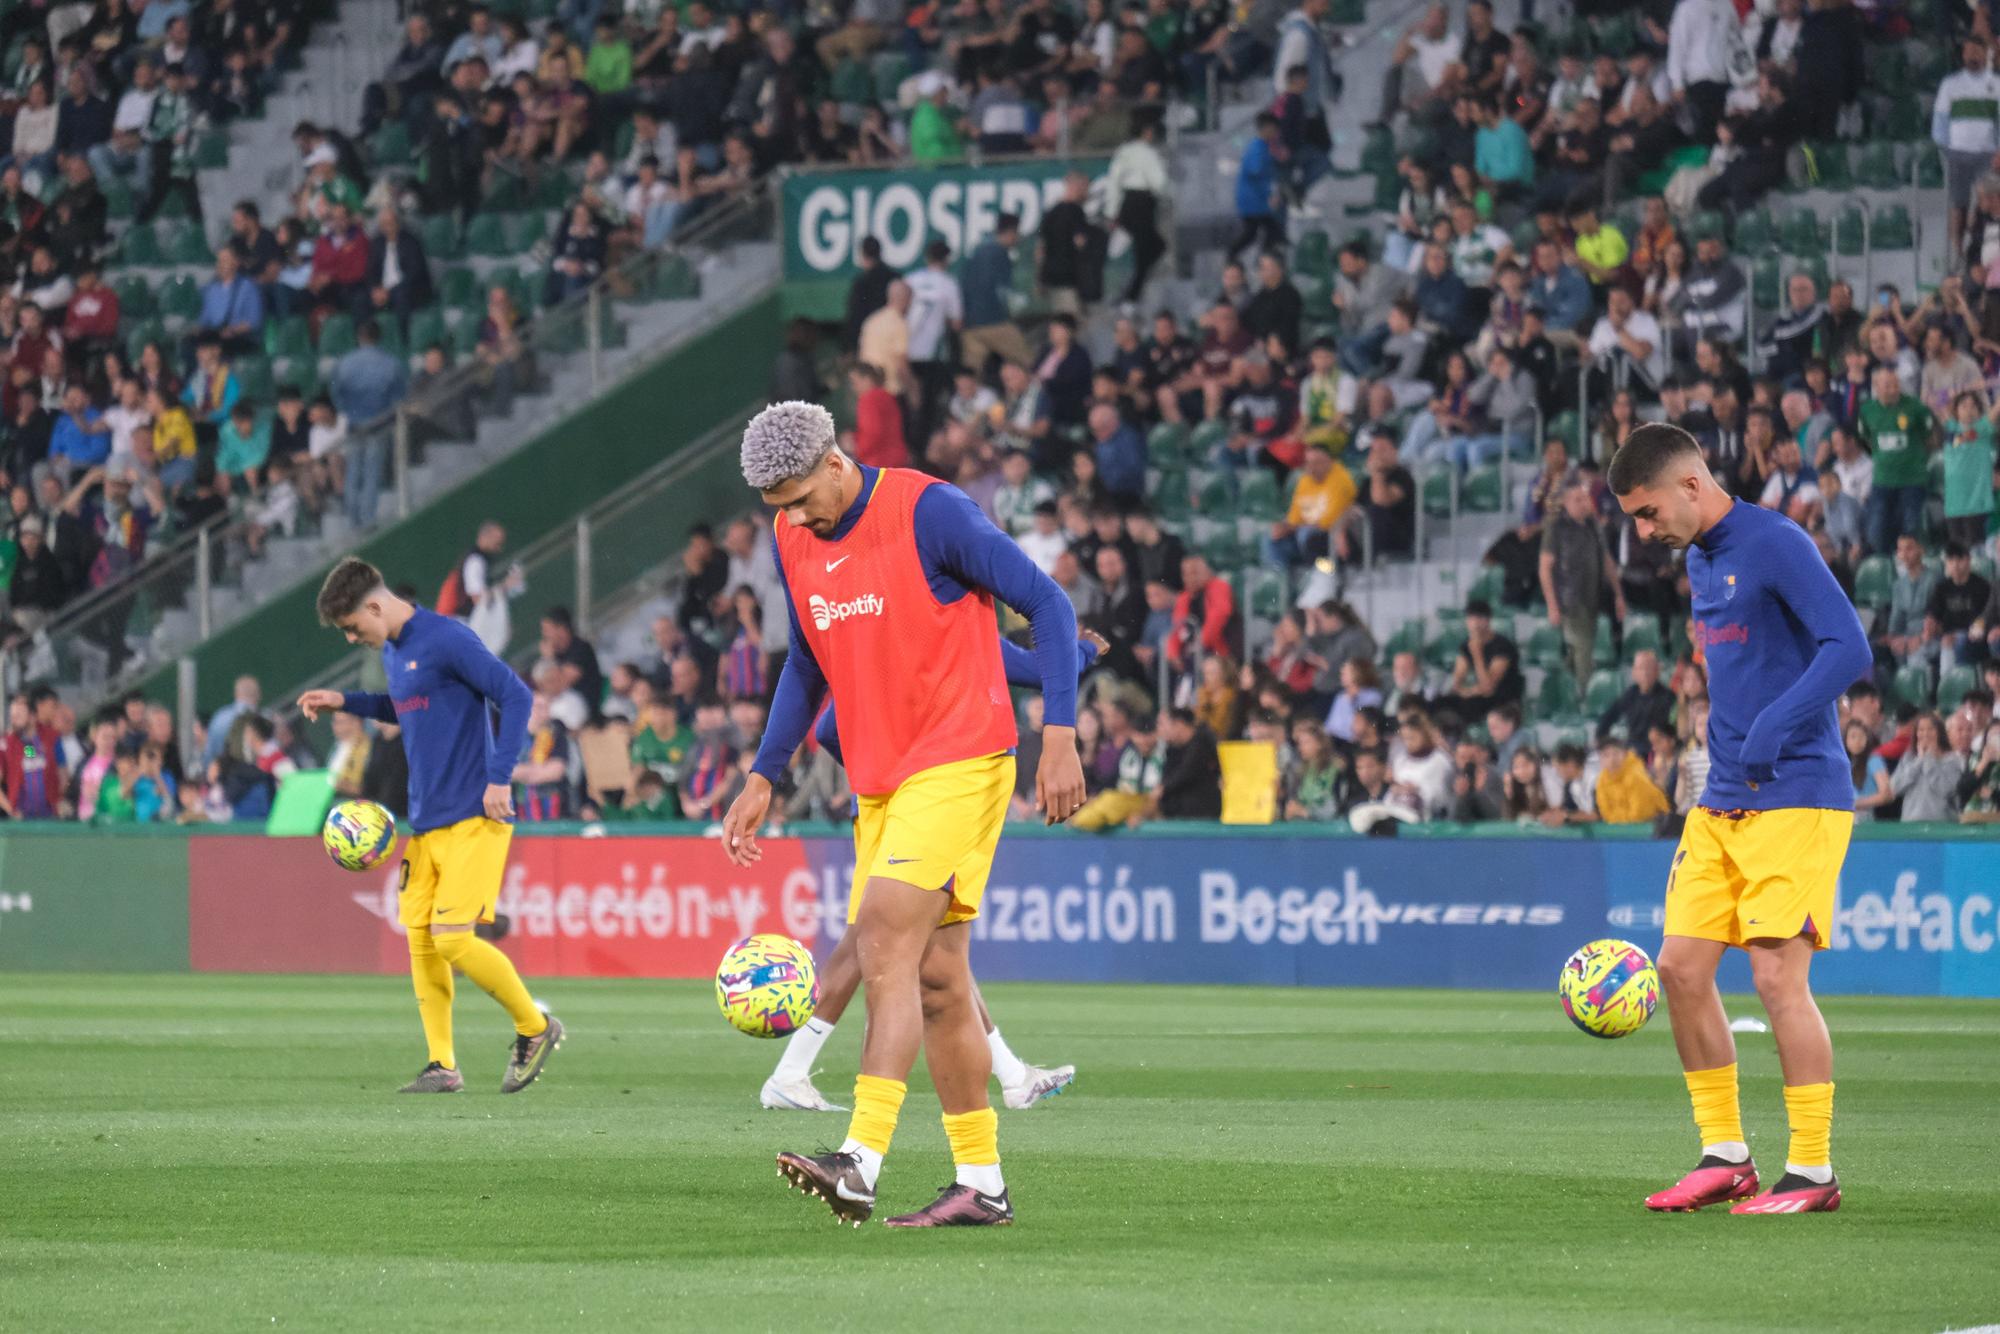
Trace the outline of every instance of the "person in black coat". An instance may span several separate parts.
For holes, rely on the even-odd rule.
[[[373,310],[381,314],[393,314],[405,327],[410,313],[433,303],[434,293],[426,256],[418,236],[404,227],[394,209],[384,209],[379,218],[379,233],[370,240],[366,282]]]
[[[43,522],[38,516],[30,515],[21,522],[18,535],[19,551],[8,589],[14,619],[31,634],[63,604],[69,592],[60,564],[43,539]]]
[[[1216,738],[1206,726],[1197,722],[1191,710],[1177,706],[1163,712],[1160,731],[1167,748],[1163,763],[1161,785],[1158,795],[1158,816],[1165,819],[1218,820],[1222,809],[1221,774]]]

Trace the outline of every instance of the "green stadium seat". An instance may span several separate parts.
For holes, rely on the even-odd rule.
[[[1405,652],[1422,653],[1425,641],[1425,628],[1421,619],[1410,619],[1403,622],[1383,646],[1382,653],[1385,662],[1392,660],[1397,653]]]
[[[1959,665],[1941,675],[1936,692],[1936,707],[1940,713],[1948,714],[1957,708],[1966,693],[1979,684],[1974,667]]]
[[[1864,144],[1857,148],[1854,172],[1856,183],[1863,188],[1882,190],[1896,190],[1902,183],[1902,174],[1898,168],[1894,142],[1878,142]]]
[[[409,322],[408,341],[411,349],[420,353],[433,343],[445,344],[449,349],[450,344],[445,325],[443,310],[435,305],[413,312]]]
[[[1264,522],[1274,521],[1284,514],[1286,505],[1275,475],[1267,469],[1257,466],[1239,475],[1238,501],[1242,515]]]
[[[1438,517],[1450,517],[1453,511],[1453,492],[1454,470],[1448,466],[1427,473],[1420,478],[1420,502],[1426,514]]]
[[[143,266],[155,266],[165,262],[157,233],[150,223],[136,223],[126,230],[119,240],[119,252],[121,261],[126,265]]]
[[[1280,570],[1261,569],[1252,571],[1247,576],[1246,600],[1252,616],[1268,621],[1275,621],[1285,614],[1289,591],[1286,573]]]
[[[1927,141],[1918,145],[1916,151],[1916,175],[1919,188],[1929,190],[1943,188],[1945,181],[1944,167],[1940,151],[1936,144]]]
[[[201,225],[198,221],[175,224],[163,246],[166,257],[170,262],[178,264],[207,264],[212,262],[214,257]]]
[[[1593,666],[1600,668],[1616,665],[1617,659],[1614,647],[1612,622],[1610,616],[1600,615],[1597,621],[1593,647]]]
[[[1462,505],[1468,511],[1484,513],[1498,512],[1503,506],[1501,475],[1499,465],[1488,465],[1469,472],[1464,482],[1461,494]]]
[[[194,163],[198,170],[219,170],[227,167],[229,158],[229,141],[226,132],[219,130],[210,130],[201,134],[195,142]]]
[[[532,208],[537,211],[560,210],[566,207],[576,195],[578,183],[573,181],[561,171],[550,171],[543,174],[537,179],[531,196]]]
[[[1225,421],[1217,419],[1203,421],[1195,425],[1190,433],[1189,450],[1191,457],[1197,461],[1205,461],[1213,448],[1227,439],[1229,428]]]
[[[317,355],[323,358],[337,358],[356,348],[355,323],[351,316],[337,312],[327,316],[320,328]]]
[[[1148,452],[1152,462],[1164,467],[1171,463],[1186,461],[1189,456],[1189,433],[1184,423],[1160,422],[1151,429],[1148,436]]]
[[[451,215],[424,217],[418,229],[425,254],[433,261],[447,260],[461,255],[460,238],[456,222]]]
[[[1624,660],[1629,663],[1634,655],[1643,650],[1650,650],[1657,653],[1664,648],[1660,621],[1657,614],[1633,611],[1628,613],[1624,621],[1622,643]]]
[[[442,271],[438,288],[438,301],[448,308],[470,309],[476,301],[483,310],[484,295],[476,274],[468,266],[446,266]]]
[[[1404,182],[1401,176],[1393,170],[1387,170],[1377,174],[1374,207],[1379,210],[1393,210],[1399,203],[1404,186]]]
[[[1572,410],[1566,410],[1557,414],[1546,423],[1545,437],[1565,441],[1573,460],[1580,451],[1583,432],[1580,415]]]
[[[1228,472],[1220,469],[1201,469],[1193,474],[1192,484],[1195,507],[1202,514],[1212,517],[1227,515],[1234,509],[1236,502],[1235,488]]]
[[[500,216],[493,213],[482,212],[473,216],[467,229],[465,243],[467,251],[474,256],[500,258],[510,254],[508,237]]]
[[[1770,209],[1760,206],[1745,212],[1737,219],[1734,244],[1739,253],[1755,254],[1776,246],[1778,237],[1777,223]]]
[[[1613,704],[1624,689],[1624,678],[1615,670],[1601,669],[1593,672],[1586,690],[1583,706],[1584,713],[1594,720]]]
[[[237,381],[242,398],[253,401],[260,410],[270,405],[274,397],[274,383],[270,361],[261,355],[236,358],[231,364],[231,369]]]
[[[1810,209],[1795,209],[1787,214],[1782,225],[1781,246],[1786,254],[1796,256],[1819,256],[1823,254],[1825,245],[1817,215]]]
[[[1929,709],[1932,703],[1932,686],[1930,670],[1926,664],[1913,662],[1902,665],[1896,672],[1892,685],[1892,694],[1896,700],[1919,709]]]
[[[129,277],[118,280],[113,286],[118,298],[121,316],[127,318],[142,319],[153,314],[157,308],[154,298],[152,285],[142,278]]]
[[[177,274],[162,284],[159,290],[159,311],[164,317],[191,322],[199,316],[202,298],[200,286],[194,278],[185,274]]]
[[[1543,623],[1536,626],[1523,650],[1525,658],[1529,664],[1550,671],[1561,670],[1566,662],[1565,644],[1560,630],[1554,625]]]
[[[842,60],[833,70],[830,83],[830,96],[836,101],[849,106],[860,107],[872,102],[875,96],[875,86],[872,73],[868,66],[858,60]]]
[[[1393,171],[1397,163],[1393,132],[1386,127],[1378,127],[1368,131],[1359,163],[1360,173],[1370,175],[1386,170]]]
[[[145,345],[149,343],[159,343],[164,351],[170,347],[169,335],[162,321],[155,317],[142,320],[133,324],[127,336],[126,346],[131,361],[136,364]]]
[[[130,219],[135,211],[136,201],[130,189],[116,177],[98,182],[105,197],[108,219],[121,221]]]
[[[281,320],[267,321],[265,328],[265,348],[267,355],[274,357],[298,358],[311,356],[310,328],[306,319],[303,315],[294,315]]]
[[[1867,46],[1867,85],[1876,88],[1895,88],[1908,86],[1910,77],[1908,53],[1900,43],[1886,42]]]
[[[540,211],[504,215],[502,224],[508,248],[505,253],[513,255],[525,254],[546,238],[549,232],[547,221]],[[564,200],[569,196],[569,187],[565,184],[562,193]]]
[[[1871,219],[1870,242],[1875,251],[1914,249],[1915,233],[1910,213],[1903,204],[1883,204],[1876,209]]]
[[[1846,144],[1836,141],[1826,141],[1805,145],[1803,149],[1810,181],[1819,189],[1840,192],[1852,189],[1853,183]]]
[[[1843,256],[1855,256],[1863,254],[1867,245],[1866,225],[1862,208],[1851,204],[1842,208],[1836,216],[1834,223],[1834,249]]]
[[[1460,623],[1454,627],[1446,627],[1437,635],[1428,640],[1423,651],[1423,657],[1426,664],[1435,670],[1444,671],[1449,670],[1456,660],[1459,650],[1467,640],[1463,625]]]
[[[370,143],[371,156],[378,167],[399,167],[410,163],[412,145],[406,128],[401,121],[392,119],[386,122],[376,133]]]
[[[1309,274],[1322,279],[1329,277],[1335,271],[1330,238],[1326,231],[1316,228],[1305,231],[1298,240],[1293,260],[1295,274]]]
[[[379,343],[383,350],[402,358],[407,358],[410,352],[405,333],[400,321],[392,317],[384,317],[378,321],[380,330]]]
[[[1501,605],[1505,583],[1504,572],[1498,565],[1481,564],[1467,592],[1467,601],[1481,600],[1497,610]]]
[[[1896,562],[1879,552],[1873,556],[1867,556],[1854,571],[1854,605],[1879,610],[1887,606],[1896,585]]]
[[[1755,257],[1751,264],[1751,293],[1753,301],[1759,309],[1769,310],[1778,308],[1783,299],[1783,287],[1780,258],[1776,255],[1764,254]]]
[[[1246,563],[1242,546],[1232,528],[1226,528],[1214,533],[1199,543],[1196,548],[1217,572],[1226,574],[1236,570]]]
[[[871,62],[871,71],[874,83],[874,101],[886,104],[895,103],[898,99],[901,84],[910,76],[912,69],[908,56],[900,51],[883,51],[876,53]]]
[[[1578,713],[1578,695],[1574,680],[1567,670],[1556,668],[1546,672],[1536,697],[1535,712],[1539,718],[1553,720],[1572,718]]]

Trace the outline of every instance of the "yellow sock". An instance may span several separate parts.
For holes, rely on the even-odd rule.
[[[513,1020],[518,1033],[533,1037],[545,1031],[548,1020],[535,1005],[531,996],[509,958],[488,942],[477,938],[470,930],[440,934],[435,937],[437,953],[491,995],[506,1009]]]
[[[996,1165],[999,1160],[997,1145],[997,1113],[990,1107],[959,1114],[945,1113],[942,1119],[956,1166]]]
[[[1787,1163],[1805,1167],[1830,1167],[1830,1138],[1835,1084],[1830,1081],[1823,1083],[1784,1087],[1790,1132]]]
[[[1738,1093],[1738,1066],[1732,1063],[1715,1069],[1683,1072],[1692,1103],[1694,1117],[1703,1145],[1744,1141]]]
[[[856,1078],[853,1111],[847,1137],[879,1155],[887,1154],[907,1087],[905,1082],[862,1074]]]
[[[454,986],[451,967],[439,954],[428,929],[417,927],[409,929],[408,942],[413,980],[420,1018],[428,1048],[428,1059],[450,1069],[455,1069],[452,1021]]]

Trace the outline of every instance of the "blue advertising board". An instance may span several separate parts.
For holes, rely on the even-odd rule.
[[[974,958],[982,978],[1024,980],[1529,988],[1551,987],[1564,958],[1588,939],[1616,935],[1657,951],[1661,938],[1663,894],[1673,843],[1563,839],[1289,839],[1152,834],[1095,839],[1010,837],[1003,842],[974,932]],[[1814,986],[1821,992],[2000,997],[2000,843],[1866,841],[1853,844],[1843,872],[1830,950],[1814,966]],[[819,886],[823,950],[843,931],[853,849],[844,839],[805,839],[806,861]],[[1749,968],[1734,954],[1721,978],[1726,989],[1750,990]]]

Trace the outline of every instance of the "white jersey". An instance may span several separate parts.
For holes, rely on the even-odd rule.
[[[949,324],[963,320],[962,294],[958,282],[948,272],[926,267],[908,275],[906,279],[911,291],[911,303],[907,316],[909,332],[908,355],[912,363],[939,360],[944,354],[944,341]]]

